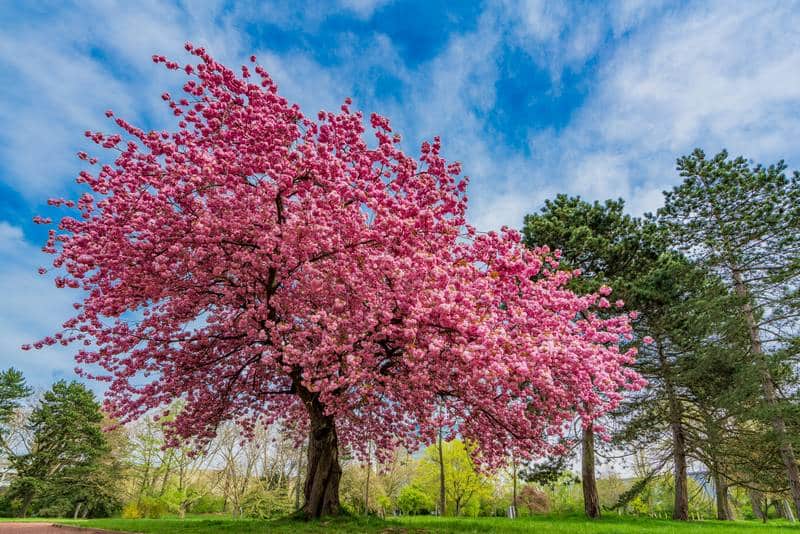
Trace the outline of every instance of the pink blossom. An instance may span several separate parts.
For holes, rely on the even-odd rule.
[[[253,68],[261,83],[251,83],[188,42],[185,48],[198,60],[190,70],[159,55],[152,60],[189,79],[183,86],[186,100],[161,95],[181,121],[174,132],[148,132],[117,117],[120,134],[86,133],[110,158],[92,173],[82,170],[76,181],[89,190],[51,232],[44,250],[52,255],[57,288],[82,288],[74,315],[59,334],[32,344],[37,348],[56,343],[74,343],[79,368],[103,368],[108,410],[123,423],[182,397],[185,406],[170,424],[171,433],[208,441],[221,421],[284,423],[299,434],[308,430],[308,415],[301,394],[314,398],[335,421],[339,442],[363,456],[366,442],[378,442],[380,455],[399,445],[412,449],[431,442],[442,425],[477,444],[475,459],[487,468],[499,465],[510,452],[548,454],[576,416],[592,421],[617,406],[624,391],[642,388],[642,379],[629,368],[636,350],[621,351],[618,341],[632,334],[626,315],[596,314],[593,298],[575,295],[565,286],[580,272],[564,273],[549,248],[525,249],[516,230],[480,233],[466,223],[467,195],[460,165],[444,160],[440,138],[423,143],[418,159],[401,152],[388,118],[371,115],[369,136],[362,113],[351,111],[349,98],[338,113],[321,112],[314,121],[280,95],[274,82],[260,65]],[[604,298],[612,292],[605,286],[597,292]]]

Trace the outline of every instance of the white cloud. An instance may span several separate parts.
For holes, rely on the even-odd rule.
[[[72,296],[68,290],[55,290],[51,276],[39,276],[36,269],[47,259],[39,249],[25,240],[21,229],[4,221],[0,221],[0,292],[3,296],[3,305],[0,310],[0,370],[12,366],[22,370],[30,383],[37,387],[46,387],[56,378],[73,376],[74,363],[72,349],[56,346],[37,351],[25,352],[20,347],[54,333],[62,322],[72,315]]]
[[[662,191],[677,182],[673,158],[699,145],[713,152],[723,147],[767,163],[783,157],[796,166],[800,161],[800,121],[800,50],[795,44],[800,12],[789,3],[700,3],[677,7],[637,0],[622,0],[606,6],[511,1],[489,5],[473,30],[453,34],[436,57],[410,68],[387,35],[338,34],[330,45],[339,61],[327,67],[299,49],[281,53],[268,49],[254,50],[290,100],[299,102],[309,116],[319,109],[336,109],[346,96],[359,95],[357,106],[387,115],[406,140],[406,148],[413,154],[419,140],[441,134],[446,157],[463,161],[466,174],[470,175],[470,220],[482,229],[521,225],[522,217],[558,192],[584,195],[589,201],[622,196],[635,214],[657,209]],[[151,53],[179,56],[185,39],[206,45],[219,59],[235,65],[253,50],[240,28],[247,22],[267,20],[298,32],[313,31],[328,15],[344,8],[368,20],[384,3],[352,1],[299,10],[290,6],[205,3],[190,10],[151,1],[132,4],[98,2],[65,9],[0,34],[0,120],[11,126],[0,133],[0,163],[6,183],[32,201],[65,188],[76,167],[71,156],[81,144],[83,129],[106,127],[102,112],[110,106],[128,118],[157,125],[168,119],[158,94],[180,78],[149,62]],[[35,275],[39,248],[26,242],[19,227],[0,222],[0,288],[9,303],[0,313],[0,347],[5,361],[44,375],[55,369],[66,372],[73,367],[69,353],[57,350],[22,354],[17,346],[48,334],[70,313],[68,294]],[[552,76],[556,91],[564,70],[581,68],[591,59],[588,98],[561,129],[529,130],[526,151],[500,143],[488,123],[497,102],[500,53],[509,46],[523,50]],[[399,89],[389,97],[375,91],[375,71],[391,73]]]

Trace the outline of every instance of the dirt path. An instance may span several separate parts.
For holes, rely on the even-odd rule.
[[[41,522],[43,523],[23,522],[19,523],[5,522],[0,522],[0,534],[108,534],[114,531],[93,529],[89,528],[76,528],[68,526],[56,526],[51,523]]]

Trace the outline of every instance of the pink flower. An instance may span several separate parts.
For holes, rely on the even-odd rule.
[[[607,298],[612,289],[603,285],[596,295],[580,296],[567,289],[573,274],[557,269],[559,252],[525,248],[516,230],[481,233],[467,223],[467,181],[457,179],[461,165],[445,160],[440,137],[422,144],[419,155],[403,153],[388,118],[373,113],[367,123],[346,98],[342,111],[306,116],[285,98],[261,65],[235,72],[187,42],[196,63],[179,71],[185,98],[161,95],[176,118],[172,131],[145,131],[117,117],[122,136],[87,132],[87,136],[110,154],[109,163],[80,174],[77,181],[87,192],[78,203],[54,198],[51,204],[71,211],[49,234],[44,250],[51,255],[58,288],[79,288],[75,309],[57,334],[32,343],[34,347],[76,343],[77,363],[85,374],[107,382],[106,409],[122,423],[185,398],[170,427],[171,438],[194,436],[200,445],[210,439],[221,421],[290,425],[299,440],[308,432],[310,413],[303,399],[313,398],[334,422],[341,444],[364,458],[366,443],[380,445],[379,456],[400,445],[412,450],[431,441],[442,426],[477,445],[475,460],[488,469],[500,466],[510,451],[521,456],[564,452],[556,437],[567,434],[576,413],[596,419],[616,407],[625,392],[642,386],[631,367],[636,349],[622,350],[620,340],[630,336],[635,313],[614,316]],[[454,391],[459,400],[439,411],[442,388]],[[174,71],[179,64],[155,55],[153,60]],[[520,409],[519,398],[536,398],[530,408]]]

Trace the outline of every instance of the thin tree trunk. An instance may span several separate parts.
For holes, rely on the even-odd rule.
[[[79,513],[81,508],[83,504],[82,502],[79,502],[76,507],[74,512],[73,519],[78,519]]]
[[[438,437],[438,451],[439,455],[440,477],[439,475],[440,489],[439,501],[440,509],[440,516],[446,516],[446,493],[443,453],[442,440],[442,431],[440,427]]]
[[[303,447],[302,445],[298,448],[297,471],[297,477],[295,491],[295,510],[299,510],[301,505],[300,501],[302,489],[302,467]]]
[[[713,483],[715,490],[715,496],[717,515],[717,520],[731,520],[733,519],[728,500],[728,489],[727,484],[718,469],[715,467],[712,472]]]
[[[766,522],[767,518],[762,507],[764,500],[763,494],[759,491],[755,490],[749,490],[749,496],[753,513],[756,518]]]
[[[677,398],[673,384],[669,361],[663,351],[660,341],[658,347],[659,360],[665,380],[665,387],[669,402],[669,415],[673,441],[672,445],[674,469],[674,498],[673,519],[685,521],[689,519],[688,502],[688,488],[685,434],[682,422],[682,412],[680,403]]]
[[[371,464],[371,460],[368,456],[368,461],[366,466],[367,470],[366,479],[364,506],[365,510],[365,515],[369,515],[369,498],[370,486]],[[368,454],[369,456],[369,449]]]
[[[672,423],[674,468],[675,490],[674,508],[672,517],[676,520],[688,521],[689,517],[688,482],[687,477],[687,465],[685,443],[685,436],[683,428],[679,420]]]
[[[793,523],[795,522],[795,517],[790,505],[787,501],[782,499],[780,502],[783,508],[784,512],[783,514],[786,519]]]
[[[588,518],[595,519],[601,516],[595,473],[595,464],[594,435],[591,422],[583,431],[582,448],[582,486],[583,492],[585,513]]]
[[[306,406],[310,421],[310,428],[307,459],[307,471],[304,489],[304,503],[301,509],[304,516],[311,518],[317,518],[330,515],[337,515],[341,512],[339,498],[339,485],[342,473],[338,456],[338,441],[334,418],[324,413],[324,406],[319,402],[318,395],[307,390],[301,386],[297,389]]]
[[[738,269],[734,268],[732,274],[737,295],[743,299],[742,308],[748,328],[752,353],[760,372],[765,401],[768,406],[773,407],[777,406],[777,396],[773,377],[764,356],[759,329],[752,306],[749,291]],[[793,448],[788,438],[784,418],[777,410],[772,419],[772,425],[777,439],[782,460],[786,470],[787,478],[796,513],[800,516],[800,474]]]
[[[516,519],[517,511],[517,466],[516,459],[512,457],[512,468],[513,488],[512,503],[514,512],[514,516]]]
[[[33,493],[28,492],[23,499],[23,503],[21,509],[21,517],[27,517],[28,511],[33,499]]]

